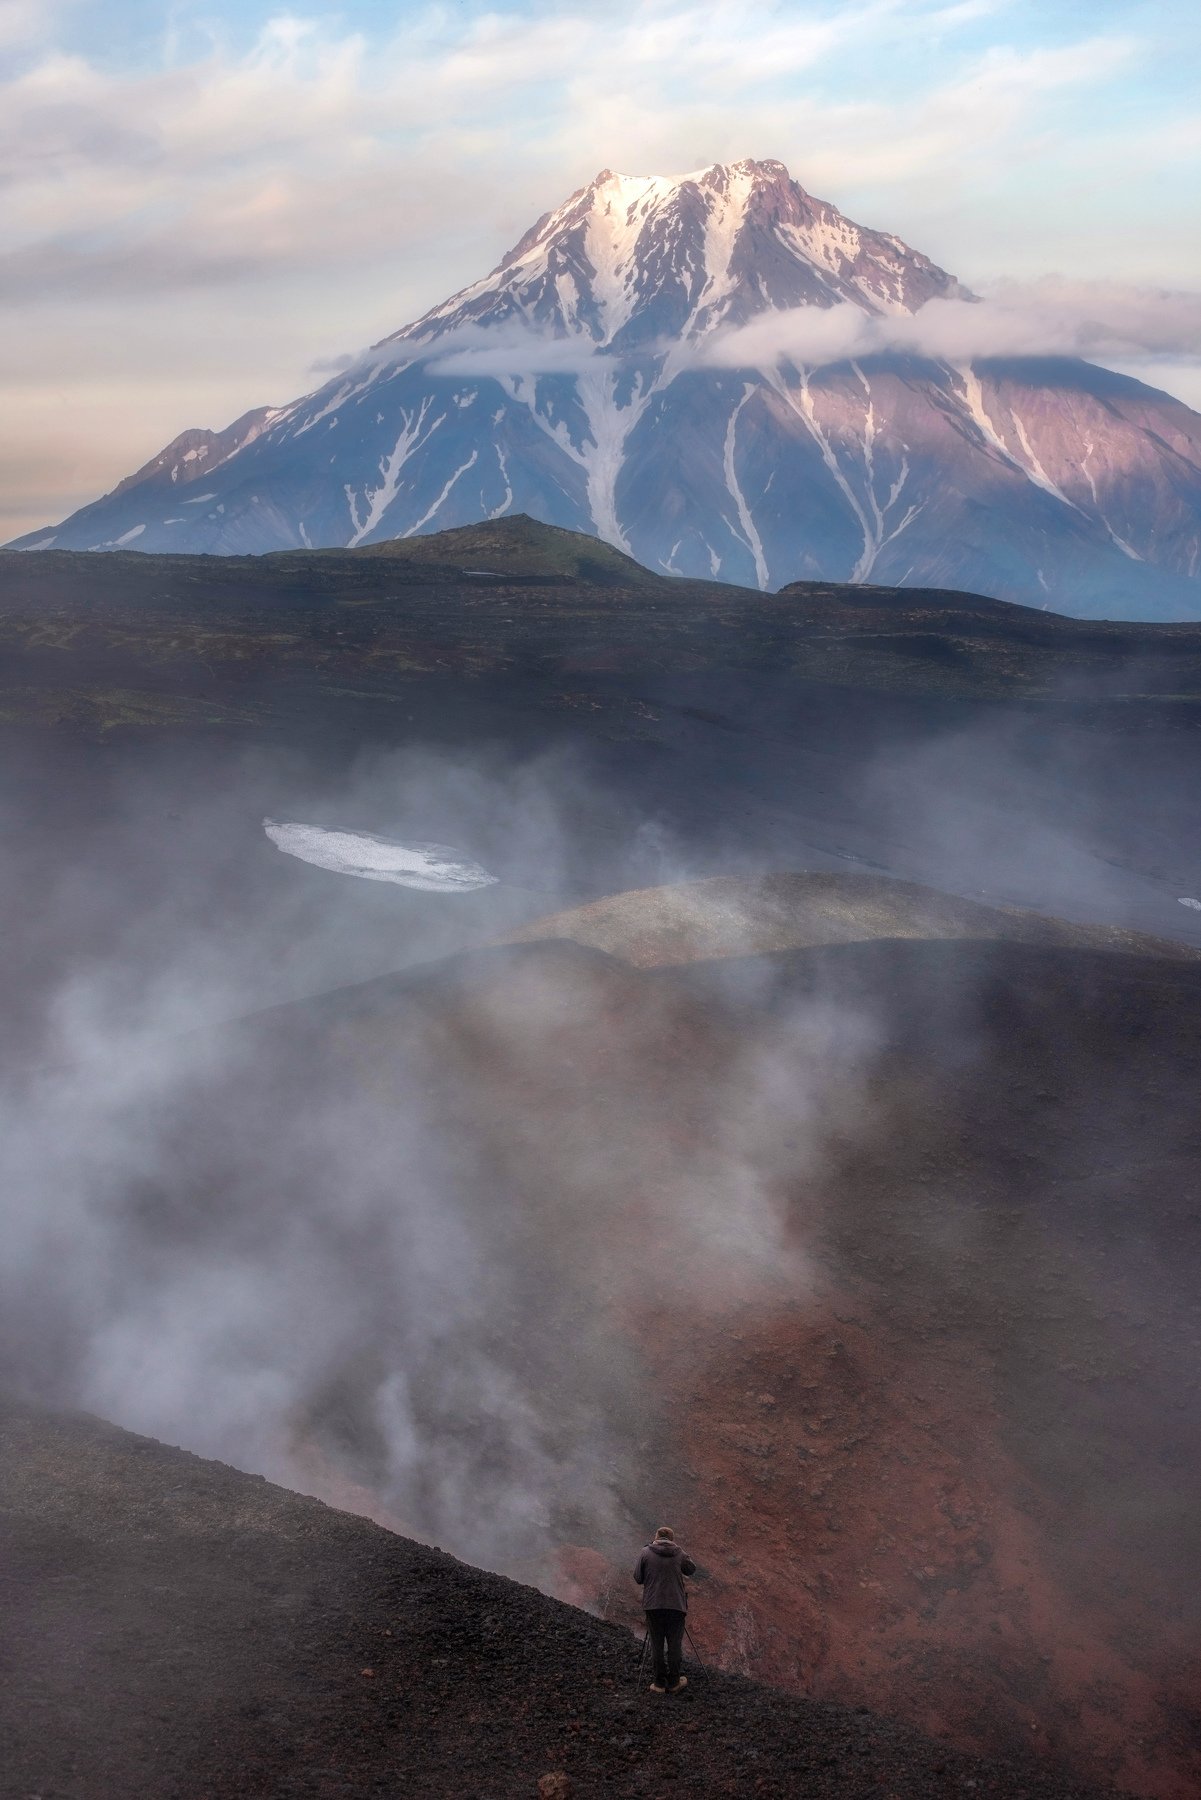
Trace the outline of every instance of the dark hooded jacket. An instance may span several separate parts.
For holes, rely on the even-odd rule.
[[[646,1611],[661,1609],[687,1612],[687,1598],[682,1577],[695,1574],[695,1565],[674,1541],[657,1540],[643,1549],[634,1574],[635,1581],[643,1587],[643,1606]]]

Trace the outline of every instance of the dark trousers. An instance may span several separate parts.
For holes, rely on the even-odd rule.
[[[655,1682],[661,1686],[672,1687],[679,1681],[682,1647],[687,1614],[677,1609],[652,1609],[645,1613],[653,1657]]]

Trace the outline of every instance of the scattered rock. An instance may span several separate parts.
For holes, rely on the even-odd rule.
[[[572,1781],[564,1771],[553,1771],[542,1775],[538,1780],[537,1791],[540,1800],[570,1800],[575,1791]]]

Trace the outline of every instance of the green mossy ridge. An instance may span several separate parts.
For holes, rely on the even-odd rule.
[[[591,535],[545,524],[524,513],[450,529],[436,534],[389,540],[360,548],[357,555],[423,565],[440,565],[510,574],[549,575],[605,585],[653,586],[665,580],[612,546]]]

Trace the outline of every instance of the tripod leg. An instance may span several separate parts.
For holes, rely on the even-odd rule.
[[[690,1631],[686,1624],[685,1629],[685,1634],[693,1655],[707,1681],[709,1678],[709,1673],[705,1665],[700,1657]]]
[[[639,1661],[635,1676],[636,1684],[641,1678],[649,1642],[649,1626],[644,1634],[641,1648]]]

